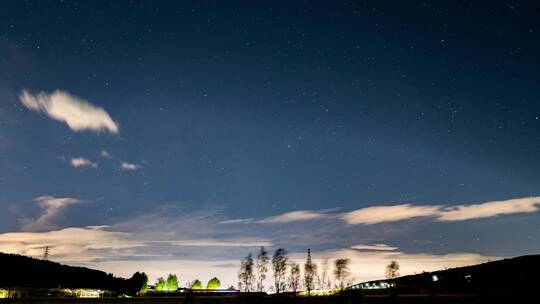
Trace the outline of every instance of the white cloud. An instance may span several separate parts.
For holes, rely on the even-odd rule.
[[[123,171],[133,171],[137,170],[141,168],[141,166],[136,164],[126,162],[122,162],[120,168]]]
[[[360,250],[367,250],[386,251],[393,251],[398,249],[398,247],[395,247],[384,244],[358,244],[360,245],[355,245],[351,246],[351,249]]]
[[[495,201],[476,204],[448,206],[442,205],[416,205],[410,204],[388,205],[373,206],[359,209],[343,213],[332,213],[331,210],[305,210],[293,211],[261,219],[245,218],[226,220],[219,223],[223,224],[277,224],[320,219],[343,219],[347,224],[354,225],[372,225],[382,223],[429,217],[440,222],[448,222],[487,218],[502,215],[506,215],[520,213],[528,213],[535,212],[540,210],[540,197],[529,197],[499,201]]]
[[[524,213],[531,213],[540,210],[540,197],[532,197],[528,198],[513,199],[504,201],[494,201],[477,204],[465,205],[460,205],[444,208],[437,219],[439,221],[461,221],[466,220],[492,217],[505,214]]]
[[[105,158],[109,158],[111,157],[110,153],[106,150],[102,150],[100,153],[101,157]]]
[[[349,224],[374,224],[386,222],[392,222],[414,218],[419,217],[436,216],[439,212],[439,206],[417,206],[410,204],[400,204],[402,205],[382,206],[376,206],[364,208],[353,211],[343,214],[342,218]]]
[[[30,110],[38,112],[43,112],[51,118],[66,123],[73,131],[82,131],[86,130],[95,131],[107,131],[111,133],[118,133],[119,129],[118,125],[112,119],[108,113],[102,108],[70,94],[68,92],[57,90],[50,94],[43,92],[36,94],[32,94],[24,89],[19,96],[21,103]]]
[[[43,230],[55,228],[53,221],[59,214],[62,210],[68,206],[78,204],[82,202],[77,199],[67,197],[63,198],[57,198],[50,196],[43,196],[34,199],[44,211],[43,214],[36,219],[29,219],[27,218],[22,221],[22,225],[24,230]]]
[[[78,157],[76,158],[72,158],[70,162],[72,166],[76,168],[81,167],[88,167],[97,168],[98,164],[88,159],[82,157]]]

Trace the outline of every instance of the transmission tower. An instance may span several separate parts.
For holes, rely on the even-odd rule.
[[[49,254],[49,246],[47,246],[44,248],[43,255],[43,260],[48,260]]]

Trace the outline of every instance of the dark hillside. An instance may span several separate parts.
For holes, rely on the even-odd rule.
[[[496,261],[470,266],[401,277],[395,280],[397,290],[401,292],[420,293],[463,293],[486,294],[508,294],[518,292],[528,292],[536,290],[539,281],[540,273],[540,255],[530,255]]]
[[[137,272],[131,279],[118,278],[104,272],[83,267],[75,267],[19,255],[0,253],[0,269],[2,269],[0,279],[0,287],[8,288],[13,287],[52,288],[84,288],[108,290],[125,294],[134,294],[139,291],[142,285],[141,275]]]

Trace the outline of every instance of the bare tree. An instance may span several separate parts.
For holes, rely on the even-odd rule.
[[[264,291],[264,281],[266,278],[266,274],[268,270],[268,265],[269,259],[268,254],[263,245],[262,247],[261,245],[259,254],[257,256],[256,265],[258,277],[257,278],[257,291],[262,292]]]
[[[317,270],[317,265],[312,262],[311,254],[310,249],[308,249],[306,262],[304,266],[304,283],[305,287],[308,292],[309,295],[311,291],[311,290],[315,289],[315,282]]]
[[[290,265],[289,285],[289,289],[293,292],[296,293],[298,290],[300,286],[300,265],[296,263],[292,262]]]
[[[239,283],[239,290],[246,292],[251,292],[253,289],[253,280],[254,282],[253,268],[254,264],[251,253],[248,256],[241,261],[241,267],[238,273]]]
[[[347,285],[349,276],[350,276],[349,264],[350,260],[348,259],[339,259],[335,260],[335,265],[334,274],[338,285],[336,286],[341,290],[343,290]]]
[[[274,278],[274,282],[275,292],[279,293],[283,291],[286,285],[285,279],[286,273],[287,263],[288,259],[286,250],[282,248],[278,248],[275,252],[272,259],[272,265]]]
[[[330,278],[328,274],[329,266],[329,261],[328,257],[323,257],[321,263],[321,284],[320,284],[322,289],[331,289],[331,285]]]
[[[400,268],[399,264],[395,261],[391,261],[391,263],[387,265],[385,273],[386,278],[392,280],[398,277],[399,277],[399,272]]]

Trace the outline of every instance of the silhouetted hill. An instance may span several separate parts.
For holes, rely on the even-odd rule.
[[[531,255],[495,261],[476,265],[413,275],[405,276],[395,279],[397,292],[418,293],[461,293],[484,294],[508,294],[520,292],[530,293],[536,291],[540,275],[540,255]]]
[[[141,275],[137,273],[131,279],[118,278],[99,270],[95,270],[84,267],[75,267],[19,255],[0,253],[0,287],[22,287],[45,288],[86,288],[108,290],[126,294],[134,294],[139,291],[142,285]]]

